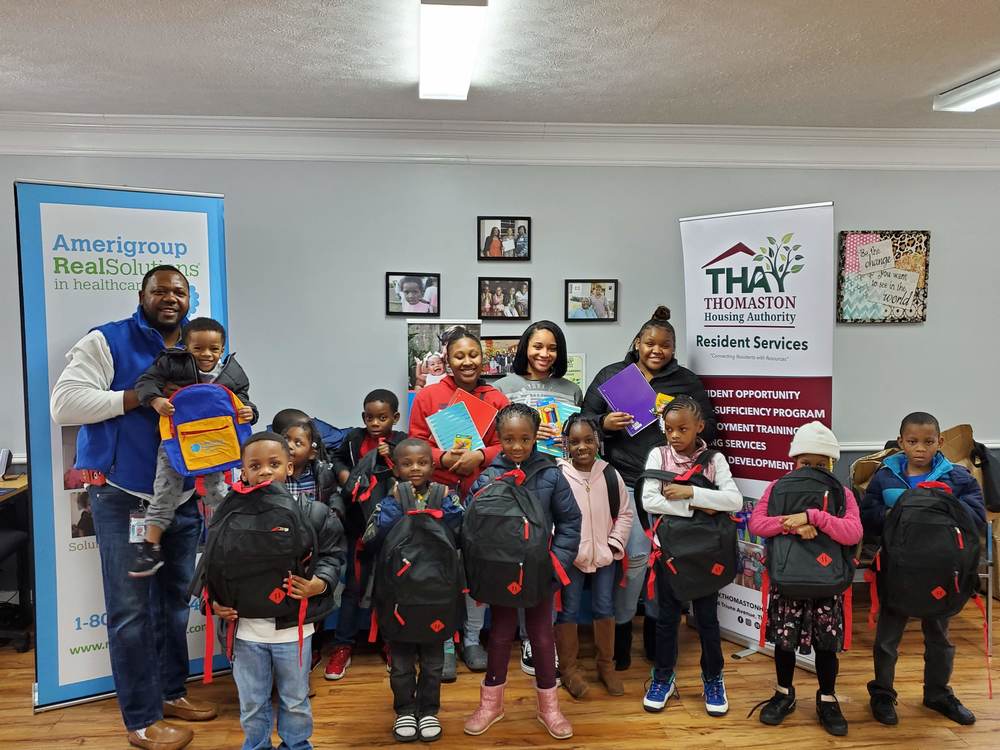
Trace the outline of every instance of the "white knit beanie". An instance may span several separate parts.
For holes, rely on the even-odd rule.
[[[835,460],[840,458],[840,447],[835,435],[829,428],[816,420],[803,425],[796,431],[792,440],[789,456],[793,457],[807,453],[827,456]]]

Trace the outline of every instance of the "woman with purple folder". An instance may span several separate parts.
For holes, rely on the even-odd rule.
[[[633,524],[626,549],[628,562],[625,588],[615,588],[615,611],[616,627],[615,654],[616,670],[627,670],[631,661],[632,623],[645,579],[651,545],[644,532],[648,525],[648,515],[642,511],[640,498],[634,495],[633,488],[644,469],[650,450],[666,443],[663,433],[650,415],[674,397],[683,394],[693,397],[702,407],[705,425],[702,437],[709,445],[716,435],[716,414],[700,379],[694,373],[680,365],[675,358],[676,333],[670,322],[670,309],[660,305],[641,327],[624,359],[600,369],[587,391],[582,409],[584,415],[598,418],[604,432],[604,457],[624,478],[641,524]],[[651,388],[646,401],[634,408],[635,414],[614,410],[602,390],[616,402],[614,377],[626,382],[631,373],[622,372],[636,367]],[[647,656],[651,661],[655,640],[655,603],[647,601],[644,622],[644,645]],[[634,388],[621,395],[634,398]]]

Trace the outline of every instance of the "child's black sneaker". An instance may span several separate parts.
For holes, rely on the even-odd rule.
[[[870,705],[873,716],[878,722],[884,725],[893,726],[898,725],[898,717],[895,708],[897,701],[892,695],[882,692],[876,692],[871,695],[870,700]]]
[[[836,736],[846,736],[848,733],[848,723],[843,715],[838,701],[835,696],[830,696],[833,700],[824,700],[820,691],[816,692],[816,707],[817,713],[820,723],[829,734]]]
[[[162,567],[164,563],[161,556],[161,550],[160,545],[144,541],[138,545],[135,558],[128,572],[129,576],[135,578],[152,576]]]
[[[787,716],[795,710],[796,706],[795,690],[792,686],[787,693],[777,690],[769,700],[758,704],[751,711],[748,718],[759,708],[763,707],[760,714],[760,721],[766,725],[775,726],[780,725]]]
[[[936,711],[955,722],[961,725],[971,725],[975,723],[976,719],[975,715],[959,701],[959,699],[953,695],[948,695],[940,699],[930,701],[925,698],[923,702],[924,706]]]

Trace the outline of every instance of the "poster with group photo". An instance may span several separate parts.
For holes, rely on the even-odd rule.
[[[28,452],[34,539],[37,656],[35,708],[46,708],[114,692],[108,648],[107,621],[92,510],[81,472],[74,467],[78,426],[55,426],[49,411],[49,393],[66,364],[66,354],[92,327],[131,316],[137,308],[142,276],[159,263],[177,266],[191,282],[190,317],[211,316],[226,325],[226,308],[222,197],[129,189],[18,181],[15,185],[17,210],[29,447]],[[189,653],[197,658],[204,654],[205,618],[194,608],[191,612],[188,633]],[[203,658],[191,659],[191,674],[201,673]]]

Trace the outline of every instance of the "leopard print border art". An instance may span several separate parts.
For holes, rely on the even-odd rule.
[[[925,230],[844,230],[839,233],[839,262],[837,308],[837,322],[842,323],[906,323],[925,322],[929,276],[930,231]],[[893,268],[861,274],[858,247],[890,240],[892,251]],[[913,282],[912,274],[916,274],[916,286],[904,307],[891,303],[899,297],[886,290],[891,279],[902,288],[912,288]]]

